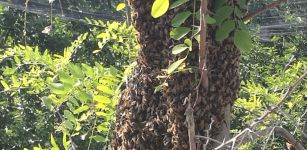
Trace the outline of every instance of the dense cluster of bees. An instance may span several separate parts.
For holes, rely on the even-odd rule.
[[[175,61],[177,57],[171,55],[171,48],[176,42],[170,39],[169,35],[171,28],[170,23],[176,12],[192,8],[192,6],[183,6],[178,9],[170,11],[165,15],[156,20],[152,18],[150,12],[152,3],[142,0],[130,0],[130,4],[134,10],[133,15],[134,25],[138,32],[138,41],[141,47],[137,61],[138,63],[122,94],[118,105],[116,125],[112,137],[112,141],[111,145],[112,149],[188,149],[189,145],[188,140],[187,127],[184,123],[186,119],[184,115],[187,105],[183,104],[185,99],[191,93],[191,102],[195,102],[196,92],[195,88],[200,76],[198,72],[184,72],[176,73],[166,80],[167,86],[164,86],[160,92],[154,92],[156,86],[163,83],[164,79],[156,78],[164,72],[160,70],[167,68],[171,62]],[[218,43],[213,40],[213,28],[209,27],[208,38],[208,60],[207,60],[209,83],[209,90],[199,89],[200,99],[194,108],[195,130],[197,135],[204,135],[214,116],[215,122],[212,131],[223,123],[224,109],[226,105],[230,104],[232,105],[237,96],[240,84],[239,73],[239,60],[240,54],[239,50],[234,47],[232,40],[227,40],[222,43]],[[190,53],[186,62],[187,66],[198,66],[198,47],[196,42],[194,42],[194,49]]]

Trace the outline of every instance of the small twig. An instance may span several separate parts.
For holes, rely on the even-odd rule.
[[[188,133],[189,139],[190,150],[196,150],[195,133],[195,126],[193,112],[194,111],[192,107],[191,106],[191,95],[190,93],[189,98],[188,96],[185,100],[186,103],[187,101],[188,105],[185,112],[186,118],[186,124],[188,129]]]
[[[204,136],[196,135],[195,137],[198,139],[203,139],[208,140],[214,142],[218,144],[223,144],[223,142],[221,142],[212,138]],[[224,147],[230,148],[232,147],[227,145]]]
[[[282,99],[274,106],[269,109],[260,117],[255,120],[250,126],[250,128],[254,128],[256,124],[263,121],[268,115],[274,111],[281,105],[282,105],[289,96],[293,91],[296,86],[307,76],[307,71],[305,71],[305,73],[291,85],[289,87],[287,91],[284,95]]]
[[[305,132],[307,129],[307,120],[306,120],[302,129],[302,133],[303,137],[307,139],[307,133]]]
[[[245,135],[248,133],[254,132],[252,131],[248,128],[247,128],[241,132],[237,135],[231,139],[225,142],[222,142],[224,143],[215,148],[215,150],[221,149],[228,145],[233,144],[231,145],[235,145],[234,144],[237,140],[238,139],[244,139]],[[233,148],[235,146],[231,147]]]
[[[250,13],[243,17],[244,22],[245,21],[254,17],[268,10],[276,7],[283,3],[287,2],[287,0],[280,0],[273,2],[264,6],[263,7],[258,9],[255,11]]]
[[[207,135],[205,136],[210,137],[210,132],[212,128],[213,122],[214,124],[214,120],[215,119],[211,118],[211,123],[209,124],[209,128],[206,132]],[[209,143],[209,139],[207,139],[206,143],[204,145],[204,150],[206,150]]]

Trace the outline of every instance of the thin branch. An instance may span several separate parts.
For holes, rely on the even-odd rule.
[[[303,137],[307,139],[307,132],[306,134],[307,126],[307,120],[306,120],[302,129],[302,133]]]
[[[208,8],[207,7],[208,3],[207,0],[203,0],[201,1],[201,5],[200,12],[201,10],[200,28],[200,32],[199,51],[199,69],[201,73],[200,81],[196,87],[196,99],[193,106],[194,108],[199,101],[199,91],[201,85],[207,92],[208,86],[208,72],[206,64],[207,60],[207,49],[206,45],[207,29],[207,25],[205,17],[206,16],[208,12]]]
[[[214,142],[218,144],[223,144],[223,142],[221,142],[212,138],[204,136],[196,135],[196,137],[195,135],[196,139],[203,139]],[[226,145],[227,148],[231,148],[231,146]]]
[[[250,127],[253,128],[254,128],[256,124],[263,121],[268,115],[274,111],[281,105],[282,105],[289,96],[293,91],[298,84],[307,76],[307,71],[305,71],[305,73],[291,85],[289,87],[287,91],[284,95],[282,99],[274,106],[267,110],[262,116],[258,118],[252,123]]]
[[[190,93],[189,97],[186,97],[185,102],[186,103],[187,101],[188,105],[185,112],[186,118],[186,124],[188,129],[188,133],[189,139],[190,150],[196,150],[195,133],[195,126],[193,112],[194,111],[192,107],[191,106],[191,95]]]
[[[268,10],[279,6],[280,4],[285,3],[288,1],[286,0],[279,0],[274,2],[273,2],[264,6],[263,7],[258,9],[255,11],[250,13],[243,17],[244,22],[245,21],[254,17]]]
[[[305,150],[305,148],[294,138],[292,134],[291,134],[285,129],[281,127],[268,127],[268,128],[255,132],[254,132],[248,128],[239,133],[239,134],[226,142],[215,148],[216,150],[221,149],[231,144],[236,143],[234,147],[236,148],[242,144],[244,144],[253,141],[258,138],[263,137],[273,132],[287,140],[296,150]],[[245,136],[246,134],[251,135],[249,136]],[[239,141],[241,142],[238,142]]]
[[[210,131],[212,130],[212,126],[214,122],[214,120],[215,119],[211,118],[211,123],[209,124],[209,128],[206,132],[207,135],[206,136],[210,138]],[[206,150],[209,143],[209,139],[207,139],[206,143],[203,145],[204,149],[205,150]]]
[[[208,87],[208,78],[206,62],[207,60],[207,48],[206,44],[207,30],[207,25],[205,17],[207,14],[208,9],[207,7],[208,3],[207,0],[202,0],[201,3],[201,11],[200,28],[200,34],[199,51],[199,68],[201,71],[201,81],[202,87],[204,87],[207,91]]]

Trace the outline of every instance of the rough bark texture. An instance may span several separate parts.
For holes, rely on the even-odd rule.
[[[192,96],[192,104],[195,100],[196,94],[195,88],[198,82],[200,76],[197,71],[193,73],[185,72],[177,73],[167,80],[168,86],[163,88],[160,92],[154,93],[155,86],[160,84],[164,81],[155,77],[164,73],[160,70],[167,68],[169,64],[177,59],[171,53],[171,49],[174,43],[169,36],[170,28],[170,23],[177,11],[192,9],[194,4],[187,4],[190,6],[181,6],[179,9],[170,11],[165,15],[156,20],[151,17],[150,12],[153,0],[130,0],[129,2],[132,7],[133,13],[133,23],[138,33],[138,40],[141,47],[137,61],[137,65],[132,76],[129,80],[119,102],[118,107],[116,124],[112,139],[111,145],[112,149],[180,149],[188,149],[188,131],[185,123],[185,117],[184,115],[187,105],[184,105],[184,100],[191,92]],[[240,85],[239,74],[239,60],[240,54],[239,50],[235,48],[231,39],[226,40],[222,43],[216,43],[213,36],[215,28],[209,26],[207,38],[208,42],[208,57],[207,64],[208,68],[209,86],[208,93],[200,88],[200,99],[194,109],[195,125],[196,134],[205,136],[211,122],[214,120],[210,133],[210,137],[217,139],[221,141],[229,136],[230,109],[237,96],[238,90]],[[189,67],[198,68],[198,56],[197,43],[194,43],[195,47],[187,59],[186,64]],[[213,1],[209,1],[209,10]],[[214,144],[210,143],[209,150]],[[198,144],[198,148],[201,148],[201,144]]]

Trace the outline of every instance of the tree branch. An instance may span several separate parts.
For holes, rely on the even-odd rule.
[[[254,128],[256,124],[263,121],[268,115],[274,111],[281,105],[282,105],[289,96],[293,91],[298,84],[307,76],[307,71],[305,71],[303,75],[298,78],[292,85],[290,85],[287,91],[284,95],[284,96],[277,104],[266,111],[267,112],[262,115],[262,116],[258,118],[251,124],[250,128]]]
[[[258,9],[255,11],[250,13],[243,17],[244,22],[245,21],[254,17],[268,10],[276,7],[283,3],[287,2],[287,0],[280,0],[273,2],[264,6],[263,7]]]
[[[234,146],[231,148],[236,148],[243,144],[253,141],[258,138],[263,137],[273,132],[287,140],[296,150],[305,150],[305,148],[294,138],[292,134],[291,134],[285,129],[281,127],[268,127],[268,128],[255,132],[252,131],[248,128],[243,131],[233,138],[217,147],[216,150],[223,148],[231,144]],[[248,135],[248,136],[245,135],[249,134]]]

